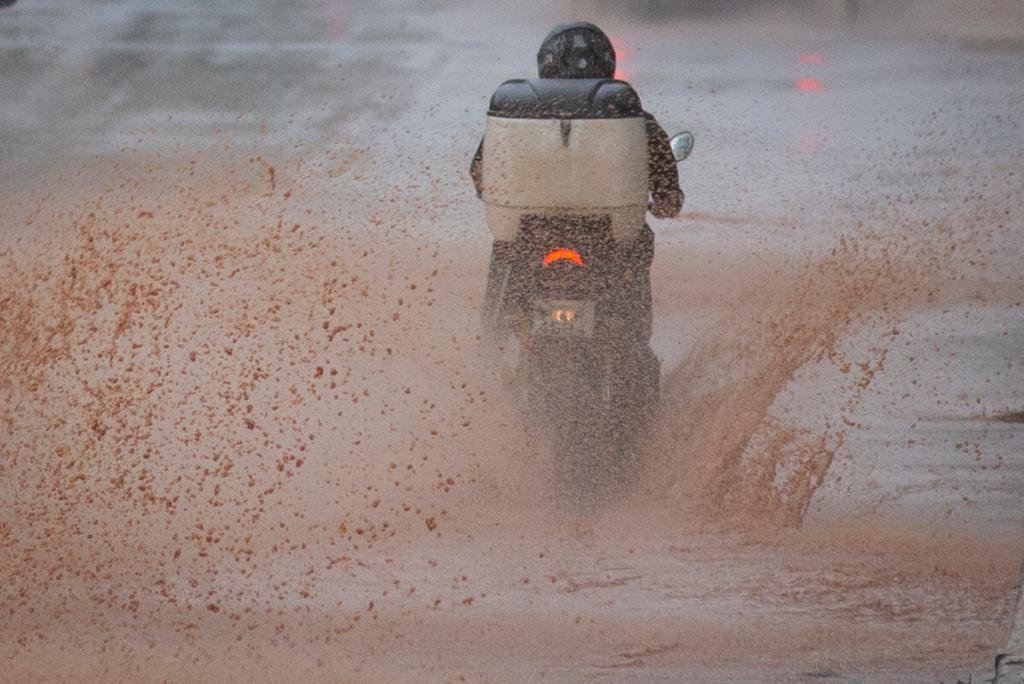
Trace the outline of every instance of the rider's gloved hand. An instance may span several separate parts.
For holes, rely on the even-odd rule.
[[[656,218],[663,219],[672,218],[677,216],[681,210],[685,198],[682,190],[677,188],[674,192],[666,193],[661,196],[653,198],[648,203],[648,209]]]

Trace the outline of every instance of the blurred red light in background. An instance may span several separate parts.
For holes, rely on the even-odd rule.
[[[808,77],[804,77],[796,81],[795,87],[798,91],[805,92],[819,92],[824,90],[824,85],[820,80]]]
[[[616,57],[616,69],[614,73],[613,78],[624,81],[628,81],[631,75],[629,70],[624,67],[624,62],[628,61],[625,43],[619,38],[610,38]]]

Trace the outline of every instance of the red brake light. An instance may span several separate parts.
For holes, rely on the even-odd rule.
[[[569,248],[560,248],[549,251],[543,258],[543,264],[547,266],[557,261],[564,260],[570,261],[576,265],[583,266],[583,260],[578,252]]]

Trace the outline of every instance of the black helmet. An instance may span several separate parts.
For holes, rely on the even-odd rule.
[[[616,66],[615,52],[610,40],[596,25],[588,22],[562,23],[553,28],[545,38],[538,52],[538,70],[540,78],[613,78]]]

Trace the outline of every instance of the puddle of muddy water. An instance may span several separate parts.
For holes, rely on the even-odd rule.
[[[819,639],[822,619],[891,620],[902,639],[934,639],[914,626],[941,613],[936,600],[996,630],[1013,564],[983,549],[950,558],[919,534],[881,544],[877,531],[788,538],[785,528],[798,525],[851,426],[839,421],[819,433],[787,425],[775,404],[806,365],[819,361],[839,368],[838,406],[851,414],[885,362],[883,350],[850,360],[837,343],[849,326],[867,321],[881,331],[895,325],[908,288],[923,291],[918,271],[857,242],[843,242],[834,254],[743,275],[711,308],[714,317],[665,379],[665,398],[649,449],[650,477],[639,493],[589,520],[575,519],[551,504],[545,443],[520,422],[488,365],[476,358],[475,286],[484,273],[453,246],[408,238],[418,222],[399,209],[381,212],[366,203],[326,204],[316,197],[338,158],[317,165],[252,156],[229,165],[192,159],[131,175],[115,167],[102,187],[82,196],[23,203],[20,229],[3,258],[3,546],[10,657],[56,675],[69,671],[44,655],[50,645],[93,655],[77,663],[87,671],[98,662],[139,676],[134,654],[151,651],[170,664],[187,652],[197,670],[269,645],[277,666],[299,656],[312,677],[353,662],[369,677],[423,665],[423,653],[436,648],[443,662],[480,662],[511,629],[519,652],[545,652],[542,635],[563,633],[572,668],[745,667],[737,653],[753,649],[781,668],[791,647],[728,636],[738,615],[753,612],[766,634],[773,624],[810,649],[840,647]],[[445,628],[460,631],[469,649],[457,654],[429,635]],[[408,650],[389,671],[379,650],[390,640]],[[87,624],[91,637],[52,622],[66,610]],[[630,646],[601,636],[621,628],[646,636]],[[858,658],[877,645],[865,627]],[[795,612],[779,628],[772,606]],[[45,238],[26,239],[37,224],[51,228]],[[670,632],[680,648],[661,648]],[[680,632],[680,619],[701,626]]]
[[[344,112],[310,112],[336,142],[325,154],[240,153],[223,142],[186,154],[188,135],[169,132],[179,151],[156,155],[160,135],[108,163],[73,163],[10,199],[0,225],[0,593],[4,658],[16,675],[50,678],[209,678],[400,679],[415,670],[433,678],[571,679],[581,675],[756,680],[812,673],[883,679],[952,672],[966,662],[984,662],[1006,629],[1020,542],[941,518],[905,520],[898,515],[928,496],[971,513],[1020,488],[1019,434],[918,430],[921,415],[975,416],[979,399],[1014,426],[1020,365],[999,355],[1014,334],[1020,288],[1012,273],[1018,200],[998,183],[1016,168],[986,136],[966,135],[968,164],[940,149],[911,154],[923,140],[895,130],[911,95],[901,79],[878,86],[896,118],[878,118],[872,99],[843,93],[895,53],[848,52],[854,74],[839,68],[825,93],[757,88],[793,80],[756,70],[757,55],[722,56],[717,69],[754,73],[695,81],[707,111],[692,111],[711,152],[683,174],[694,207],[678,225],[660,226],[654,277],[665,395],[647,447],[648,474],[634,493],[587,517],[568,513],[551,500],[547,446],[516,414],[492,368],[477,357],[477,312],[488,247],[476,213],[465,208],[462,145],[417,107],[392,129],[356,121],[344,134],[333,128]],[[836,148],[860,136],[849,170],[821,176]],[[935,361],[985,347],[995,361],[962,366]],[[414,135],[427,128],[421,147],[392,149],[365,141]],[[987,300],[999,320],[966,327],[960,309],[977,312]],[[911,46],[912,68],[896,75],[925,74],[935,56]],[[993,96],[960,81],[966,109]],[[390,117],[409,104],[404,96],[372,105]],[[451,70],[444,78],[485,81],[492,74]],[[924,138],[943,127],[922,109]],[[409,55],[409,63],[430,62],[434,47]],[[767,129],[787,152],[764,151]],[[752,90],[769,103],[759,110],[745,106]],[[376,54],[349,67],[374,69]],[[308,60],[292,55],[285,73]],[[877,502],[897,502],[891,517]],[[242,119],[247,136],[260,124]]]

